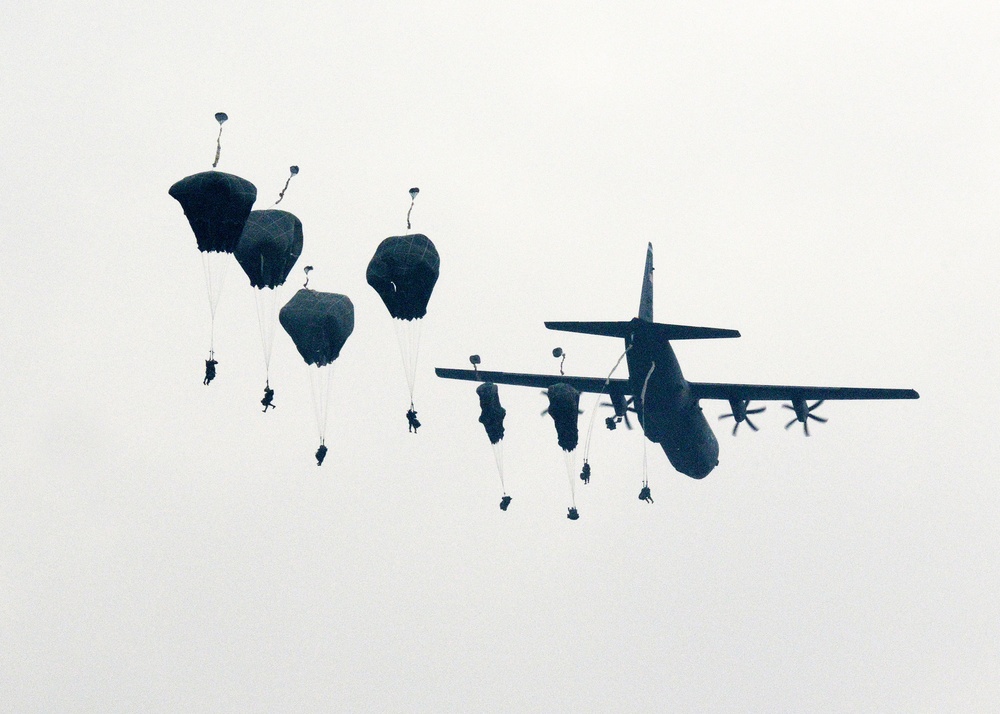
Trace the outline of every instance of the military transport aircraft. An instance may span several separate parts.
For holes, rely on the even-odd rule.
[[[608,394],[615,409],[615,418],[607,423],[613,429],[613,421],[627,418],[627,411],[634,410],[647,439],[661,445],[670,462],[677,471],[696,479],[704,478],[718,465],[719,444],[703,414],[698,401],[705,399],[728,400],[732,413],[719,418],[732,417],[736,422],[733,433],[744,420],[756,431],[747,414],[756,414],[760,409],[748,410],[749,401],[788,400],[795,415],[786,428],[799,421],[808,437],[808,420],[827,421],[811,413],[825,400],[918,399],[918,393],[911,389],[794,386],[688,382],[683,376],[669,340],[740,337],[740,333],[734,330],[655,323],[653,319],[653,263],[651,242],[647,250],[638,317],[626,322],[544,322],[547,328],[561,331],[624,338],[629,375],[628,379],[529,374],[476,370],[437,368],[435,373],[442,378],[498,383],[546,389],[557,383],[569,384],[581,392]]]

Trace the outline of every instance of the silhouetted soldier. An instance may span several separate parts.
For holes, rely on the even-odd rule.
[[[648,485],[644,485],[639,494],[639,499],[647,502],[648,503],[653,503],[653,499],[651,497],[651,491]]]
[[[328,449],[322,442],[315,455],[317,460],[317,465],[321,466],[326,455],[328,451]]]
[[[205,361],[205,370],[204,385],[208,385],[216,376],[216,366],[218,363],[213,357]]]
[[[569,507],[567,518],[571,520],[575,520],[579,519],[579,515],[577,509],[574,507]]]
[[[268,408],[276,408],[276,405],[273,404],[274,390],[268,386],[266,386],[264,396],[260,403],[264,406],[263,412],[267,413],[266,412]]]
[[[406,416],[408,423],[409,427],[409,431],[416,433],[421,424],[417,418],[417,413],[412,407],[407,411]]]
[[[504,495],[500,503],[500,510],[506,511],[508,507],[512,500],[512,497]]]
[[[580,478],[585,484],[589,484],[590,477],[591,473],[591,468],[588,462],[584,462],[580,476]]]

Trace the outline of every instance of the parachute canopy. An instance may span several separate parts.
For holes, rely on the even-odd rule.
[[[546,393],[549,400],[548,414],[553,418],[556,427],[558,444],[565,451],[569,452],[574,450],[578,444],[578,421],[580,392],[570,385],[560,382],[549,387]]]
[[[251,211],[233,254],[255,288],[274,288],[283,284],[301,253],[303,245],[302,222],[291,213],[276,209]]]
[[[491,443],[496,445],[504,436],[504,429],[503,422],[507,411],[502,407],[499,399],[497,385],[491,382],[485,382],[476,389],[480,401],[481,413],[479,420],[483,425]]]
[[[279,313],[279,322],[292,339],[301,355],[307,364],[321,366],[329,364],[338,358],[340,351],[354,329],[354,306],[350,299],[344,295],[320,292],[304,288],[298,291]]]
[[[196,237],[198,249],[203,252],[219,252],[232,253],[240,237],[256,196],[256,187],[248,181],[237,176],[217,171],[207,171],[189,176],[175,183],[169,190],[169,194],[180,203]]]
[[[377,291],[392,317],[404,320],[412,320],[424,317],[429,299],[439,275],[440,258],[434,244],[423,234],[389,237],[379,245],[367,268],[367,282]]]

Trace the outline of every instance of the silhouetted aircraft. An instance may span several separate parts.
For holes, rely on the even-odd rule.
[[[638,317],[626,322],[546,322],[545,327],[555,330],[621,338],[625,339],[628,379],[533,374],[438,368],[435,373],[442,378],[482,381],[546,389],[557,383],[566,383],[583,392],[608,394],[616,416],[608,421],[608,428],[625,418],[630,410],[635,412],[647,439],[661,446],[676,471],[697,479],[705,477],[718,465],[719,444],[703,414],[699,401],[705,399],[728,400],[732,412],[721,417],[735,419],[733,434],[744,420],[756,431],[748,416],[763,410],[746,408],[751,401],[787,400],[785,407],[796,413],[785,429],[800,421],[807,437],[809,420],[827,421],[811,412],[826,400],[917,399],[919,394],[911,389],[828,387],[689,382],[684,377],[670,344],[670,340],[740,337],[740,333],[734,330],[655,323],[653,319],[652,244],[648,245]]]

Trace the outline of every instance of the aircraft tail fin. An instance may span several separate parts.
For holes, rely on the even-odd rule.
[[[653,320],[653,267],[652,246],[650,242],[647,250],[638,317],[628,321],[580,321],[544,322],[547,329],[611,337],[623,338],[630,342],[635,335],[647,335],[659,340],[671,340],[733,338],[740,337],[738,330],[656,323]]]
[[[652,244],[648,243],[643,279],[639,308],[638,319],[650,323],[654,322],[653,311],[653,261]]]

